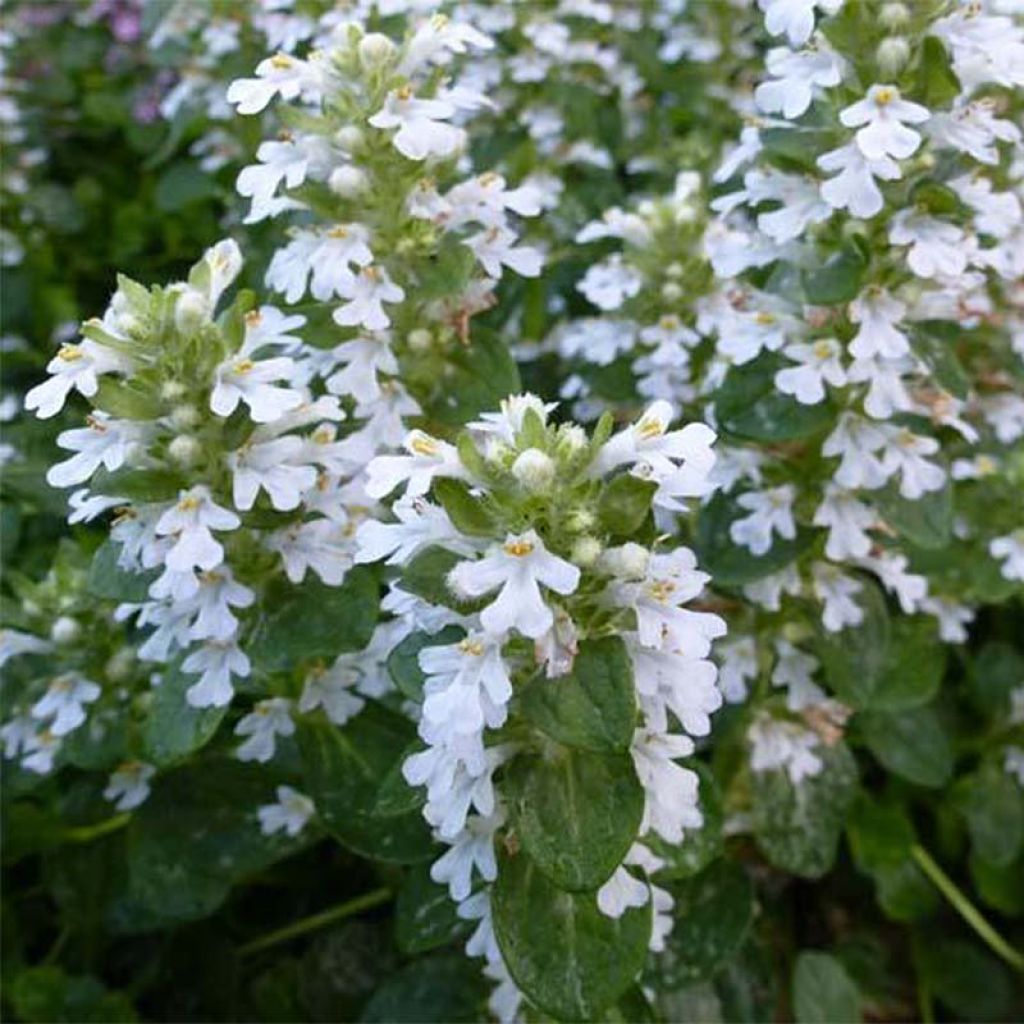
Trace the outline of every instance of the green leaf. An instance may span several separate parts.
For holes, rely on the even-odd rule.
[[[1008,866],[1016,859],[1024,843],[1024,801],[1019,784],[997,763],[989,761],[973,774],[959,781],[954,792],[956,803],[966,820],[974,851],[980,858],[998,867]]]
[[[429,865],[412,867],[406,872],[397,896],[395,911],[395,939],[403,954],[416,955],[446,945],[467,934],[472,929],[472,922],[459,918],[446,886],[440,885],[431,879]]]
[[[485,1005],[489,987],[477,963],[458,953],[448,956],[435,956],[413,961],[385,981],[369,1000],[359,1017],[362,1024],[471,1024],[486,1018]]]
[[[758,846],[773,865],[801,877],[818,878],[827,872],[834,862],[846,811],[856,792],[857,782],[856,762],[844,743],[830,747],[819,745],[813,752],[824,764],[818,775],[804,778],[795,786],[783,770],[753,773],[751,780],[751,823]]]
[[[465,559],[456,553],[437,546],[432,546],[419,553],[404,569],[401,578],[401,588],[430,603],[463,610],[473,607],[469,602],[462,602],[452,593],[447,584],[447,577],[456,564]]]
[[[60,967],[47,965],[27,968],[18,972],[13,981],[9,994],[18,1018],[26,1024],[54,1024],[61,1021],[70,1024],[130,1024],[138,1019],[129,999],[122,993],[109,991],[93,975],[67,976]]]
[[[431,300],[459,294],[463,291],[474,269],[476,258],[471,248],[467,247],[456,235],[445,235],[436,255],[420,274],[417,291],[422,300]]]
[[[103,599],[131,603],[138,603],[147,600],[149,587],[159,574],[155,571],[137,573],[126,571],[118,565],[121,550],[121,546],[108,538],[96,551],[91,562],[85,588],[94,596]]]
[[[539,674],[518,691],[522,712],[529,721],[554,739],[568,746],[595,751],[625,751],[631,745],[637,714],[632,665],[623,641],[617,637],[606,637],[581,643],[571,674],[551,679]]]
[[[641,479],[625,472],[614,478],[601,494],[598,503],[598,516],[602,528],[615,536],[632,537],[641,528],[649,513],[654,495],[658,488],[656,482]]]
[[[702,568],[712,575],[718,585],[730,587],[741,586],[779,571],[792,562],[813,542],[815,531],[799,528],[793,541],[776,537],[770,550],[762,556],[754,556],[746,549],[733,542],[729,534],[732,522],[748,514],[736,502],[737,495],[719,493],[699,511],[694,545]]]
[[[482,412],[497,408],[502,399],[521,390],[518,368],[505,343],[498,334],[484,328],[474,327],[470,344],[449,350],[442,374],[434,374],[435,390],[423,400],[425,412],[432,418],[449,426],[462,426]]]
[[[991,955],[966,941],[933,936],[931,941],[922,944],[920,954],[922,978],[938,999],[960,1018],[967,1021],[994,1021],[1006,1019],[1015,998],[1015,983],[1006,968]]]
[[[944,548],[951,540],[954,515],[953,490],[948,481],[941,489],[927,493],[917,500],[911,501],[902,497],[897,486],[891,485],[878,492],[874,497],[882,516],[890,526],[916,546],[927,549]]]
[[[493,926],[504,960],[515,982],[533,1004],[561,1021],[597,1020],[605,1009],[612,1006],[633,984],[645,961],[651,926],[651,906],[628,909],[618,920],[601,914],[594,893],[569,893],[556,888],[522,851],[514,856],[500,854],[498,879],[492,891]]]
[[[946,784],[953,771],[953,757],[949,739],[936,714],[930,707],[918,707],[899,712],[887,713],[870,711],[858,716],[857,721],[866,744],[881,764],[891,772],[918,785],[937,788]]]
[[[629,753],[600,754],[577,749],[551,747],[538,754],[521,755],[506,769],[505,790],[511,822],[518,839],[539,868],[559,887],[574,891],[596,889],[611,876],[635,841],[643,814],[644,795]]]
[[[675,925],[667,941],[664,953],[658,958],[656,971],[659,982],[673,988],[710,978],[719,972],[743,945],[753,919],[754,907],[753,887],[745,870],[735,861],[720,859],[698,875],[672,884],[669,889],[675,901],[673,913]]]
[[[406,719],[370,702],[355,719],[341,729],[323,720],[301,719],[298,724],[297,736],[304,769],[304,790],[314,801],[325,825],[345,845],[363,856],[394,863],[416,863],[431,858],[436,851],[419,810],[400,815],[381,815],[376,810],[381,784],[413,739],[414,729]]]
[[[852,301],[861,292],[868,263],[863,251],[852,240],[843,244],[839,250],[830,256],[819,269],[802,271],[801,277],[806,302],[817,305],[833,305]]]
[[[867,577],[858,577],[863,587],[854,599],[864,611],[864,618],[860,624],[848,627],[838,632],[830,632],[820,625],[816,640],[816,651],[821,662],[829,685],[839,699],[855,708],[869,706],[875,692],[881,681],[889,659],[890,633],[890,619],[884,598],[877,584]]]
[[[731,367],[716,395],[715,408],[717,422],[725,432],[743,440],[777,442],[803,439],[826,430],[834,421],[835,410],[829,401],[807,406],[778,391],[775,384],[775,374],[790,363],[773,353],[763,353],[756,359],[743,365]]]
[[[257,623],[247,650],[253,662],[266,672],[286,670],[315,659],[331,660],[344,652],[361,650],[368,642],[378,619],[379,589],[376,575],[370,567],[358,566],[347,572],[342,586],[330,586],[311,576],[297,586],[280,579],[270,588],[262,604],[265,609]]]
[[[972,880],[982,899],[990,906],[1009,916],[1019,916],[1024,913],[1024,857],[1006,866],[993,865],[972,853],[969,862],[969,866]]]
[[[176,499],[184,485],[184,480],[179,474],[165,469],[124,469],[111,473],[101,467],[93,476],[91,487],[94,492],[113,495],[140,502],[170,501]]]
[[[821,952],[805,951],[798,955],[794,971],[793,989],[794,1016],[798,1024],[848,1024],[862,1019],[861,995],[858,988],[841,963],[832,956]]]
[[[132,381],[105,376],[99,382],[97,393],[91,400],[92,406],[119,418],[141,420],[151,420],[160,415],[160,406],[152,394],[144,390],[139,390]]]
[[[462,533],[472,536],[493,536],[495,531],[495,522],[480,498],[472,495],[468,486],[462,481],[444,477],[433,480],[432,488],[434,495],[441,503],[455,527]]]
[[[940,642],[934,622],[921,618],[897,617],[891,621],[888,651],[882,671],[870,700],[870,709],[881,711],[897,711],[929,703],[938,691],[944,673],[946,661],[946,647]]]
[[[429,647],[446,645],[458,642],[466,633],[460,626],[449,625],[434,635],[418,631],[411,634],[404,639],[392,650],[387,659],[386,664],[389,675],[403,695],[417,702],[422,702],[425,676],[418,660],[420,651]]]
[[[274,788],[263,767],[229,760],[191,764],[161,775],[154,783],[152,794],[134,815],[127,832],[127,898],[140,913],[132,920],[125,920],[118,930],[137,931],[200,918],[212,912],[226,899],[231,886],[304,846],[313,837],[311,828],[293,839],[280,833],[270,836],[262,835],[257,818],[257,808],[274,800]]]
[[[163,213],[172,213],[182,209],[196,202],[211,198],[217,194],[218,188],[215,177],[205,172],[190,161],[181,160],[169,166],[157,181],[154,196],[157,209]]]
[[[196,677],[181,672],[181,659],[177,659],[162,673],[160,685],[154,688],[142,732],[144,758],[161,767],[184,758],[205,746],[215,734],[228,709],[227,707],[194,708],[187,703],[186,692],[196,681]]]
[[[969,339],[971,335],[957,324],[941,321],[925,320],[911,326],[911,341],[914,352],[924,361],[942,387],[955,397],[964,400],[969,396],[970,380],[958,357],[955,346],[962,338]]]
[[[946,107],[962,93],[962,87],[952,68],[949,56],[942,42],[934,36],[928,35],[921,41],[920,56],[915,78],[913,98],[931,109],[936,110]]]
[[[402,772],[402,765],[407,757],[424,748],[417,740],[407,746],[401,755],[394,763],[382,780],[372,810],[374,816],[385,817],[400,816],[421,808],[425,801],[425,791],[423,787],[413,787],[406,781]]]

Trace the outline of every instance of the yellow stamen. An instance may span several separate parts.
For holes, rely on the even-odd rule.
[[[426,456],[432,456],[436,455],[439,449],[438,442],[424,434],[420,434],[413,437],[409,444],[410,450],[415,454]]]
[[[58,353],[58,358],[65,362],[75,362],[85,357],[79,346],[70,344],[62,345]]]
[[[897,93],[895,89],[888,87],[883,87],[876,92],[875,97],[876,106],[886,106],[893,102],[897,97]]]
[[[534,549],[534,543],[527,541],[522,540],[509,542],[504,545],[504,552],[515,557],[523,557],[529,555]]]
[[[478,657],[484,653],[484,649],[483,645],[476,641],[471,641],[467,639],[460,642],[459,647],[460,652],[472,655]]]
[[[275,69],[284,70],[291,68],[293,64],[292,58],[285,54],[281,53],[277,53],[270,58],[271,64]]]

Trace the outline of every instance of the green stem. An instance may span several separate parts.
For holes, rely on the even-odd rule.
[[[64,830],[62,837],[66,842],[88,842],[117,831],[124,827],[130,822],[132,815],[126,812],[92,825],[71,827]]]
[[[383,887],[371,891],[266,934],[240,947],[238,951],[239,955],[244,957],[316,930],[386,902],[391,898],[391,890]]]
[[[989,923],[963,893],[924,849],[916,844],[911,847],[911,854],[923,871],[983,941],[1001,958],[1019,972],[1024,973],[1024,954],[1012,947]]]

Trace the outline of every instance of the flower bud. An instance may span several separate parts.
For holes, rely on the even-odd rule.
[[[75,642],[80,636],[82,631],[81,624],[75,619],[69,616],[61,616],[53,622],[50,632],[50,638],[56,645],[67,646]]]
[[[200,413],[196,407],[188,404],[182,404],[174,408],[170,415],[170,419],[173,426],[179,430],[187,430],[195,426],[198,422],[200,418]]]
[[[672,279],[680,279],[684,274],[684,268],[679,262],[674,261],[665,268],[665,276]]]
[[[184,467],[194,464],[201,452],[201,446],[194,436],[183,434],[173,438],[168,447],[168,453],[172,460]]]
[[[172,402],[181,398],[185,395],[187,390],[184,384],[176,380],[169,380],[162,384],[160,390],[160,396],[163,401],[168,402]]]
[[[175,306],[175,323],[179,331],[183,333],[189,333],[197,329],[209,316],[208,303],[206,297],[194,289],[188,288],[181,293]]]
[[[674,281],[669,281],[662,286],[661,293],[662,298],[667,302],[675,302],[680,300],[683,296],[683,290],[681,286]]]
[[[596,519],[595,515],[588,509],[582,508],[578,508],[570,513],[566,519],[566,523],[567,527],[571,532],[578,533],[590,530],[595,525]]]
[[[134,649],[130,647],[124,647],[119,650],[109,659],[104,668],[104,673],[110,681],[116,683],[123,682],[130,678],[135,666],[136,658]]]
[[[516,479],[527,489],[533,491],[540,491],[546,489],[553,480],[556,468],[553,460],[544,452],[536,448],[531,448],[522,452],[516,459],[512,467],[512,472]]]
[[[347,125],[339,130],[335,135],[335,141],[339,148],[348,153],[356,153],[360,151],[364,144],[364,136],[362,131],[357,127],[353,125]]]
[[[406,340],[410,348],[415,351],[424,351],[430,348],[433,342],[433,335],[427,328],[416,328],[409,332]]]
[[[594,565],[602,554],[602,547],[598,540],[591,536],[585,536],[578,539],[574,545],[570,557],[573,563],[583,568],[588,568]]]
[[[905,38],[898,36],[885,38],[879,45],[876,52],[876,60],[883,77],[890,78],[896,77],[905,66],[910,56],[910,46]]]
[[[358,46],[359,58],[364,69],[373,70],[389,60],[395,53],[396,47],[392,40],[380,33],[368,33],[360,42]]]
[[[583,428],[575,424],[571,424],[560,427],[556,444],[556,455],[565,458],[571,458],[583,451],[589,444],[587,434]]]
[[[899,29],[906,25],[910,18],[910,11],[904,3],[898,2],[891,2],[883,5],[879,13],[878,18],[880,25],[887,30],[894,30]]]
[[[364,192],[368,186],[368,179],[366,174],[360,169],[350,165],[345,165],[337,168],[329,175],[328,186],[334,194],[342,198],[353,198]]]
[[[630,542],[619,547],[606,550],[601,559],[602,567],[613,576],[629,579],[638,579],[643,577],[646,573],[649,560],[649,553],[647,549],[636,543]]]

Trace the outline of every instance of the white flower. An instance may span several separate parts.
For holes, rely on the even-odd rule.
[[[149,424],[113,419],[103,412],[98,411],[87,416],[87,428],[65,431],[58,435],[57,442],[60,447],[78,453],[66,461],[53,465],[46,474],[47,482],[54,487],[67,487],[87,481],[101,465],[112,473],[140,455],[152,430]]]
[[[1000,569],[1002,576],[1008,580],[1015,581],[1024,581],[1024,530],[1019,530],[1012,533],[995,538],[989,542],[988,551],[993,558],[1002,562]]]
[[[308,569],[312,569],[327,585],[336,586],[342,583],[347,572],[353,563],[354,547],[351,531],[346,523],[340,523],[325,518],[293,525],[270,535],[266,541],[267,547],[281,554],[288,579],[295,584],[301,583]]]
[[[84,722],[86,717],[84,706],[97,700],[101,694],[101,689],[97,684],[79,676],[69,674],[58,677],[51,682],[45,694],[31,708],[32,717],[39,720],[48,720],[46,728],[54,737],[62,737],[76,729]]]
[[[812,575],[814,591],[823,604],[822,622],[825,628],[831,632],[837,632],[847,627],[860,624],[864,618],[864,610],[853,598],[864,590],[862,582],[841,572],[836,566],[822,562],[818,562],[813,565]]]
[[[859,560],[860,565],[876,574],[888,591],[895,594],[904,613],[908,615],[916,614],[922,600],[927,596],[928,580],[923,576],[907,572],[908,558],[904,555],[895,554],[889,551],[884,551],[876,556],[870,555]]]
[[[154,766],[140,761],[129,761],[121,764],[109,777],[108,784],[103,792],[104,798],[114,803],[116,810],[124,812],[136,809],[148,798],[151,790],[150,781],[156,770]]]
[[[227,462],[233,473],[233,501],[236,508],[243,511],[251,510],[261,489],[266,491],[272,506],[279,511],[291,511],[299,506],[303,493],[317,484],[318,472],[313,465],[299,464],[305,445],[304,439],[291,435],[259,443],[248,443],[239,450],[228,455]]]
[[[765,57],[766,69],[773,79],[756,86],[754,97],[759,108],[768,113],[780,113],[788,120],[796,119],[806,112],[819,89],[835,86],[840,83],[842,60],[832,51],[824,48],[793,51],[785,47],[770,49]]]
[[[245,115],[260,113],[278,93],[285,101],[294,99],[313,84],[312,68],[307,63],[282,53],[278,53],[262,61],[256,68],[256,78],[240,79],[233,81],[227,91],[227,101],[237,106],[238,113]]]
[[[842,460],[834,475],[835,482],[851,490],[864,489],[876,489],[884,485],[890,474],[875,453],[886,445],[887,435],[883,428],[853,413],[844,412],[832,434],[826,439],[822,447],[822,454],[827,457],[840,456]]]
[[[4,628],[0,630],[0,669],[12,658],[23,654],[48,653],[53,649],[52,644],[48,641],[33,635],[15,629]]]
[[[1021,139],[1021,131],[1012,121],[996,118],[993,100],[986,98],[973,102],[959,103],[949,112],[941,111],[933,114],[927,132],[937,144],[951,147],[968,154],[978,162],[989,165],[995,165],[1000,161],[996,144],[997,140],[1016,143]]]
[[[388,342],[379,337],[358,338],[335,347],[331,354],[343,368],[332,373],[325,381],[326,390],[335,395],[351,395],[360,403],[374,402],[382,395],[379,374],[397,375],[399,371],[398,363]]]
[[[465,827],[452,841],[451,847],[431,866],[430,877],[439,884],[448,886],[450,898],[458,903],[464,900],[471,894],[474,869],[485,882],[493,882],[497,876],[497,866],[494,848],[494,834],[504,821],[504,815],[499,812],[489,816],[471,815],[467,818]]]
[[[747,737],[751,745],[751,770],[757,773],[782,769],[786,771],[793,785],[798,785],[805,778],[820,774],[824,762],[813,752],[821,743],[816,733],[794,722],[773,719],[761,714],[748,730]]]
[[[297,188],[305,181],[309,162],[308,153],[291,138],[263,141],[256,152],[260,163],[243,168],[237,177],[236,188],[240,196],[252,199],[253,207],[258,209],[270,200],[283,180],[286,188]]]
[[[693,742],[688,737],[647,731],[639,728],[634,735],[631,752],[637,776],[645,792],[645,805],[640,831],[641,835],[652,830],[667,842],[674,844],[681,843],[685,829],[698,829],[704,824],[699,805],[699,777],[692,771],[674,763],[675,758],[687,756],[693,752]]]
[[[843,386],[848,381],[840,357],[842,350],[838,342],[832,338],[821,338],[809,344],[798,343],[787,346],[783,351],[785,355],[801,365],[788,367],[777,371],[774,378],[776,386],[782,393],[794,396],[799,403],[809,405],[820,403],[826,396],[825,382],[837,387]]]
[[[255,595],[251,589],[237,582],[227,566],[220,566],[217,570],[201,573],[198,579],[198,587],[188,603],[188,613],[196,615],[188,631],[188,639],[199,640],[227,641],[236,633],[238,622],[230,607],[248,608],[254,603]]]
[[[93,398],[99,387],[98,376],[110,373],[124,373],[130,371],[130,364],[123,356],[86,338],[80,344],[63,344],[56,356],[47,364],[47,371],[52,375],[49,379],[31,389],[25,396],[25,409],[36,413],[39,419],[51,418],[61,410],[70,392],[76,390],[85,397]]]
[[[306,324],[306,317],[299,315],[288,315],[273,305],[263,305],[245,315],[245,335],[240,354],[251,355],[266,346],[276,346],[285,352],[301,348],[302,342],[301,337],[288,333]]]
[[[609,879],[602,885],[597,894],[598,907],[605,916],[618,920],[627,909],[645,906],[650,898],[650,888],[648,884],[640,880],[620,865]]]
[[[724,699],[731,704],[743,702],[747,697],[749,681],[756,679],[758,674],[758,662],[756,641],[753,636],[742,636],[726,640],[715,647],[720,661],[718,684]]]
[[[930,113],[926,107],[902,99],[896,86],[875,84],[870,87],[865,98],[854,103],[840,112],[840,121],[847,127],[860,127],[855,136],[856,144],[868,160],[881,160],[887,157],[898,160],[906,158],[913,154],[920,145],[922,135],[905,125],[923,123],[929,119]]]
[[[777,533],[783,538],[791,540],[796,537],[796,527],[792,514],[792,505],[796,495],[794,486],[789,484],[763,491],[749,491],[737,497],[737,504],[750,512],[748,516],[734,520],[730,527],[730,536],[734,543],[744,546],[757,556],[766,554],[772,546],[772,534]]]
[[[912,209],[899,211],[889,225],[889,240],[895,245],[910,245],[906,261],[917,276],[925,278],[946,277],[956,277],[965,271],[968,263],[969,251],[963,231],[955,225],[938,219],[927,214]]]
[[[353,691],[359,680],[359,673],[341,657],[329,670],[314,669],[307,678],[298,705],[298,711],[308,713],[321,706],[328,719],[335,725],[343,725],[357,714],[365,706],[365,701]]]
[[[901,429],[888,439],[881,457],[882,466],[888,475],[901,473],[900,494],[908,500],[916,500],[928,492],[941,489],[945,482],[946,476],[945,470],[924,458],[939,451],[939,444],[934,438],[917,435],[906,429]]]
[[[826,487],[824,498],[814,514],[813,525],[829,528],[829,534],[824,551],[828,558],[838,562],[867,555],[871,546],[871,539],[865,532],[875,524],[876,518],[874,511],[849,492],[831,482]]]
[[[276,788],[277,803],[260,806],[257,813],[263,835],[270,835],[283,829],[289,837],[294,837],[300,833],[315,813],[315,807],[311,799],[289,786],[281,785]]]
[[[61,746],[61,738],[50,729],[44,728],[30,736],[25,743],[25,754],[21,762],[22,767],[38,774],[47,774],[53,769],[55,757],[59,753]]]
[[[381,109],[367,120],[372,126],[385,130],[398,128],[391,142],[402,155],[411,160],[421,161],[431,157],[441,159],[454,155],[464,146],[466,132],[446,122],[455,114],[455,106],[444,99],[417,99],[408,85],[389,92]]]
[[[517,237],[513,231],[503,227],[490,227],[463,240],[463,244],[470,248],[487,274],[496,279],[502,277],[502,267],[506,266],[525,277],[535,277],[539,275],[543,261],[542,255],[538,249],[527,246],[516,246]]]
[[[940,639],[947,643],[965,643],[969,637],[966,627],[975,619],[975,611],[969,607],[959,603],[951,598],[937,595],[923,599],[920,604],[921,610],[935,617],[938,622]]]
[[[386,270],[382,266],[370,265],[362,268],[358,275],[354,276],[346,294],[347,302],[333,311],[333,319],[341,326],[360,326],[372,331],[380,331],[390,326],[391,320],[383,308],[383,302],[393,303],[402,301],[405,297],[405,291],[392,281]]]
[[[814,29],[815,21],[814,11],[817,7],[828,13],[833,13],[841,6],[842,0],[758,0],[758,5],[765,14],[765,26],[770,35],[785,34],[792,45],[801,45],[809,39]]]
[[[371,519],[361,524],[356,533],[356,562],[361,564],[374,562],[386,557],[389,565],[405,565],[421,551],[435,544],[464,555],[472,554],[473,550],[455,529],[444,509],[419,498],[406,497],[394,503],[392,511],[399,521],[395,523],[386,523]]]
[[[490,38],[467,23],[453,20],[446,15],[436,14],[419,24],[404,48],[403,56],[397,68],[397,73],[408,77],[430,63],[445,64],[450,59],[449,53],[462,54],[471,46],[486,50],[493,49],[494,43]]]
[[[712,662],[667,651],[644,647],[631,634],[624,634],[633,666],[637,692],[646,717],[646,723],[649,728],[660,731],[669,731],[668,711],[672,712],[686,731],[693,736],[707,735],[710,731],[710,716],[722,705],[722,696],[715,684],[719,672]]]
[[[779,639],[774,643],[777,659],[772,671],[771,679],[774,686],[784,688],[788,691],[786,695],[787,707],[792,711],[799,711],[823,702],[826,698],[824,692],[813,682],[813,675],[819,665],[818,660],[802,651],[784,639]]]
[[[603,310],[610,311],[617,309],[628,299],[638,294],[644,282],[642,274],[633,266],[624,262],[621,254],[615,253],[602,262],[592,264],[576,287],[591,303]]]
[[[614,580],[609,584],[609,598],[617,606],[635,610],[639,642],[646,647],[681,653],[694,661],[708,656],[712,640],[725,634],[725,622],[717,615],[687,610],[681,606],[699,595],[711,577],[696,569],[696,557],[689,549],[681,547],[667,553],[652,555],[648,560],[644,577],[640,581]]]
[[[234,643],[208,643],[188,655],[182,663],[182,670],[190,674],[199,674],[201,678],[187,690],[186,699],[190,706],[198,708],[224,706],[230,702],[235,691],[231,683],[232,676],[246,677],[250,674],[251,666],[248,658]]]
[[[897,180],[902,176],[897,162],[887,157],[868,159],[855,143],[851,143],[822,154],[816,161],[818,167],[827,172],[838,172],[835,176],[824,182],[821,187],[822,198],[835,209],[848,209],[851,215],[860,218],[870,218],[880,212],[884,204],[883,196],[875,182],[875,178],[888,181]]]
[[[500,636],[512,629],[536,640],[549,630],[553,623],[553,613],[542,597],[540,584],[564,596],[573,593],[578,585],[581,572],[572,564],[548,552],[539,536],[532,529],[520,535],[508,535],[503,545],[492,548],[489,554],[479,560],[457,564],[451,573],[450,581],[456,593],[476,599],[501,587],[497,598],[481,612],[481,621],[486,631]]]
[[[1004,754],[1004,769],[1011,777],[1015,778],[1019,785],[1024,787],[1024,748],[1012,745],[1008,745],[1005,749]]]
[[[239,720],[234,731],[237,736],[248,736],[249,738],[237,748],[236,755],[241,761],[255,761],[264,763],[272,759],[275,751],[277,736],[291,736],[295,731],[295,725],[291,715],[291,701],[284,698],[273,698],[260,701],[254,706],[252,711]]]
[[[215,384],[210,396],[210,408],[217,415],[223,417],[231,416],[241,400],[248,406],[252,420],[258,423],[271,423],[302,404],[304,396],[298,391],[277,386],[272,382],[291,379],[295,371],[295,363],[288,356],[255,361],[246,355],[239,355],[220,364],[216,370]]]
[[[195,568],[210,570],[216,568],[223,560],[223,547],[212,535],[212,530],[234,530],[241,524],[238,515],[214,503],[207,486],[197,485],[189,490],[181,492],[177,503],[164,511],[155,525],[156,535],[173,537],[174,543],[167,553],[165,561],[167,568],[174,572],[186,573]]]
[[[406,436],[403,445],[410,454],[406,456],[377,456],[367,467],[366,493],[373,499],[383,498],[402,483],[406,482],[406,497],[419,497],[428,491],[434,478],[438,476],[465,479],[466,472],[453,445],[435,438],[419,430],[413,430]]]
[[[373,254],[368,244],[369,232],[363,225],[356,223],[336,224],[324,233],[319,244],[310,256],[310,268],[312,273],[311,294],[320,301],[329,301],[334,295],[350,298],[358,288],[352,268],[364,268],[373,264]]]

